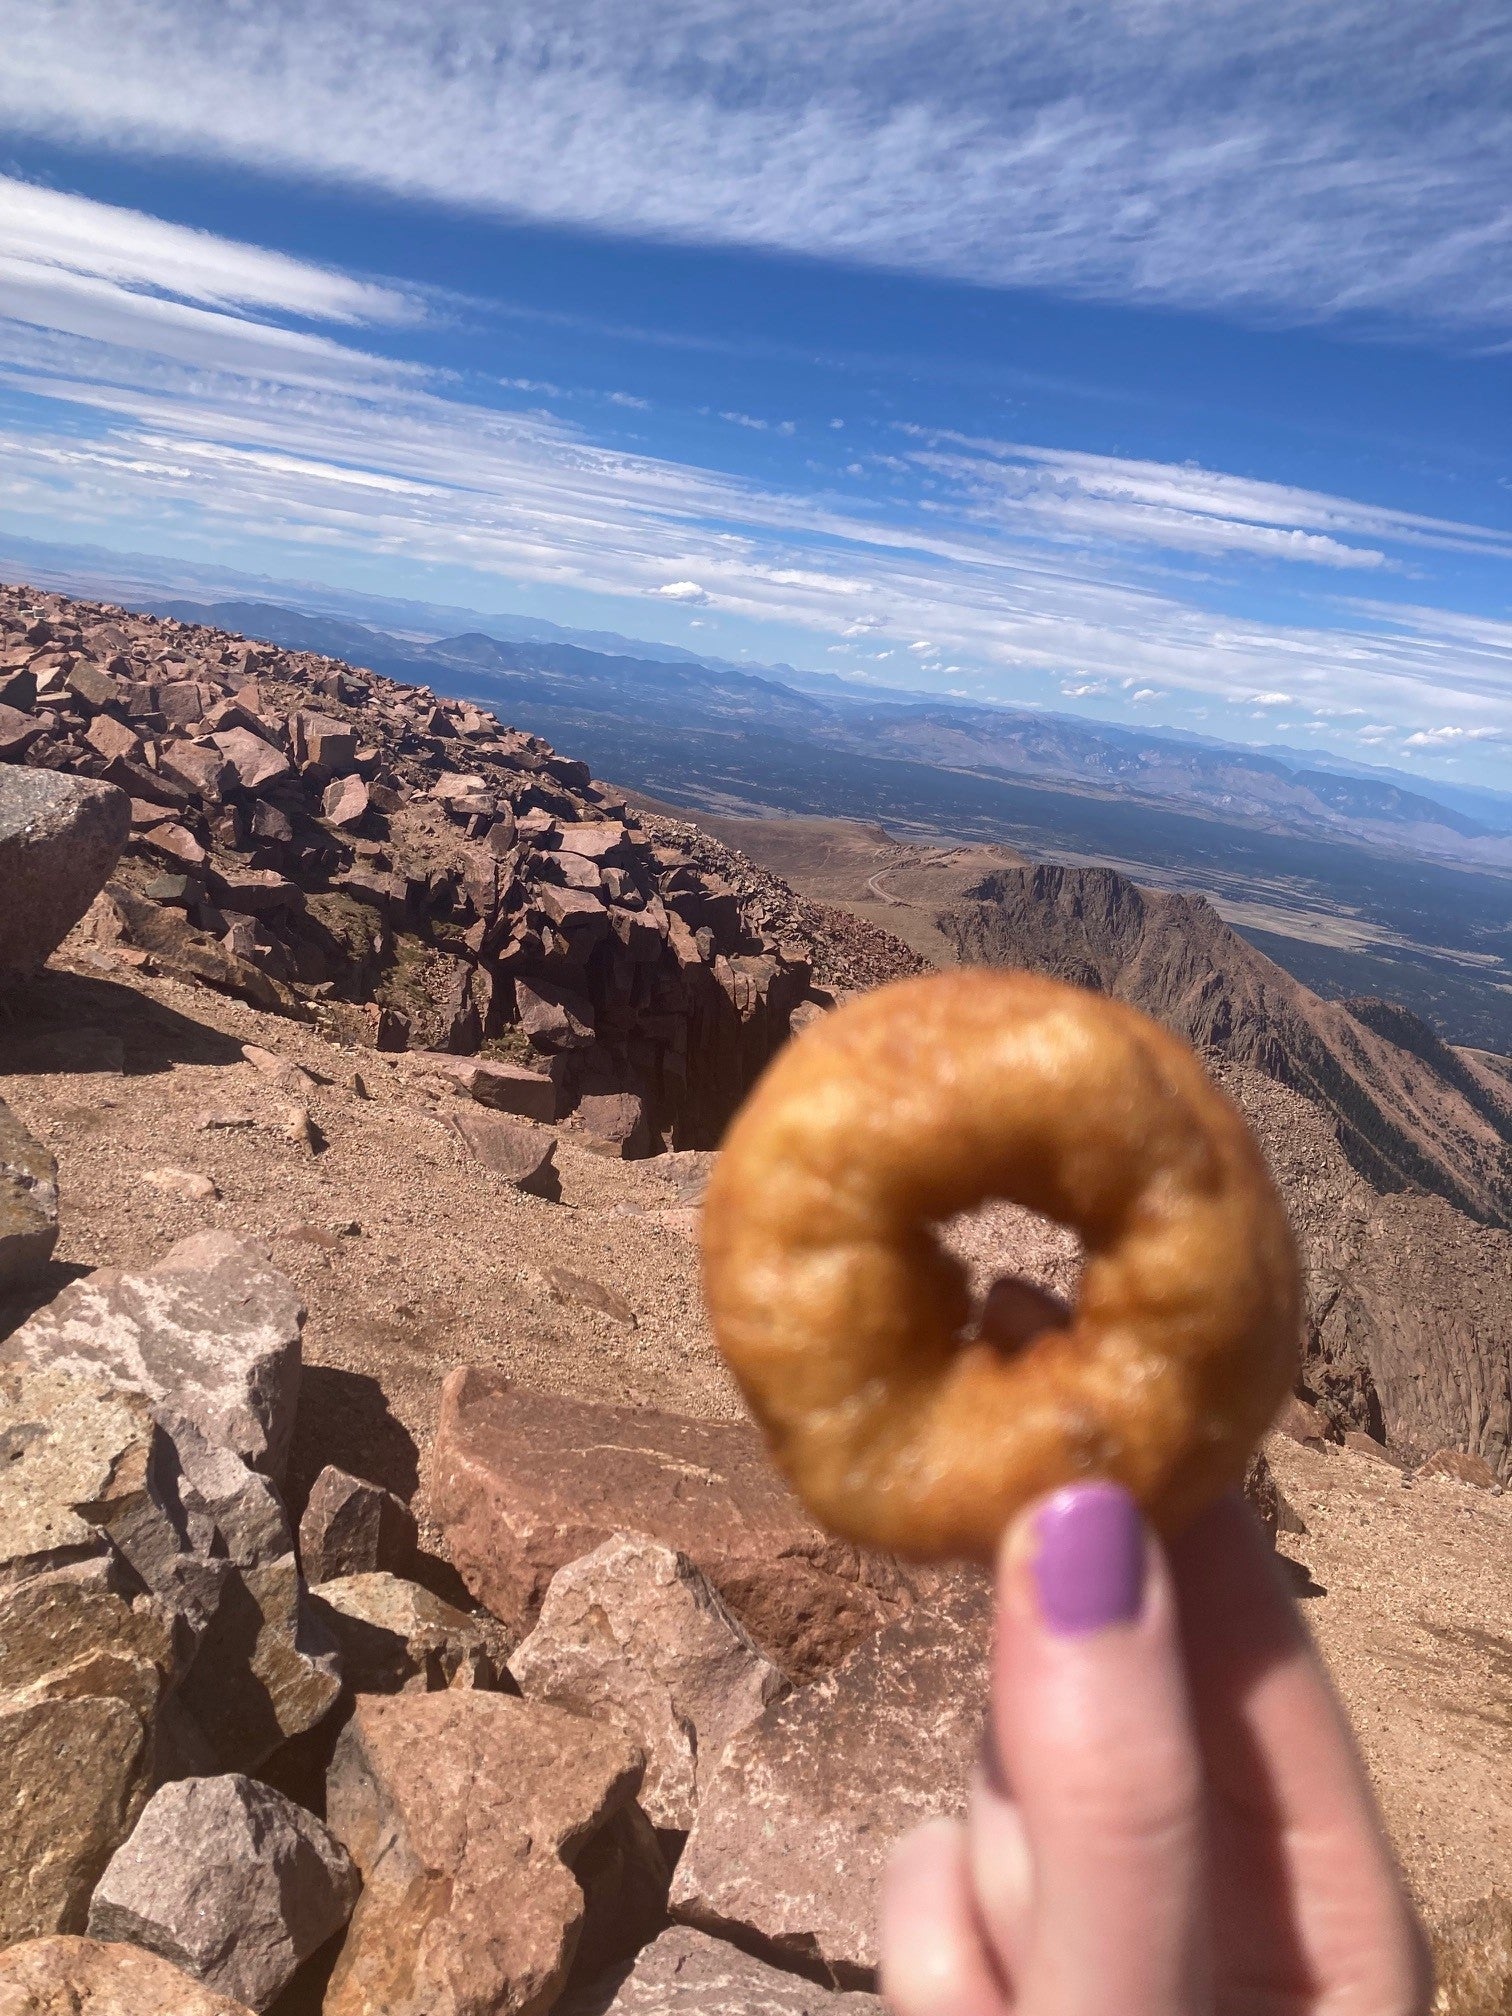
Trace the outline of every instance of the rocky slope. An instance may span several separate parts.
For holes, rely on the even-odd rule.
[[[1254,1068],[1302,1093],[1330,1115],[1348,1160],[1379,1192],[1433,1191],[1475,1220],[1512,1224],[1512,1096],[1491,1070],[1444,1044],[1413,1014],[1383,1003],[1342,1004],[1322,1001],[1230,930],[1204,899],[1143,889],[1110,869],[1043,864],[997,871],[939,920],[962,960],[1031,967],[1130,1001],[1188,1037],[1199,1048]]]
[[[156,1764],[122,1747],[123,1808],[99,1812],[80,1773],[64,1774],[45,1817],[56,1849],[78,1842],[74,1887],[49,1903],[0,1842],[0,1900],[21,1899],[0,1956],[0,2001],[19,1984],[49,2013],[107,1969],[125,2016],[174,2007],[239,2016],[253,1961],[278,1979],[310,1942],[280,1916],[271,1852],[340,1870],[326,1827],[365,1879],[331,1987],[332,1946],[300,1963],[273,2016],[351,2009],[410,1952],[454,1951],[471,1978],[533,1994],[574,2016],[660,2007],[629,1984],[675,1969],[689,2010],[882,2013],[804,1978],[868,1979],[875,1871],[891,1834],[934,1802],[953,1804],[975,1751],[986,1634],[968,1590],[916,1605],[906,1584],[846,1558],[778,1502],[708,1337],[698,1301],[695,1232],[702,1157],[606,1158],[560,1128],[561,1201],[521,1191],[472,1157],[451,1122],[476,1102],[423,1054],[370,1052],[74,936],[40,977],[16,988],[0,1042],[0,1088],[56,1162],[62,1212],[57,1258],[0,1332],[41,1297],[93,1292],[68,1330],[75,1377],[92,1354],[120,1376],[114,1325],[90,1330],[97,1296],[141,1314],[177,1245],[176,1348],[192,1342],[200,1387],[234,1392],[238,1354],[181,1321],[205,1239],[253,1242],[240,1290],[279,1314],[269,1347],[250,1330],[240,1362],[288,1364],[297,1304],[306,1308],[298,1379],[273,1386],[289,1537],[229,1451],[201,1476],[235,1552],[219,1572],[260,1604],[253,1683],[278,1682],[276,1748],[255,1766],[222,1726],[215,1756]],[[1511,1818],[1504,1618],[1512,1592],[1512,1499],[1422,1470],[1409,1485],[1384,1451],[1271,1440],[1272,1463],[1301,1525],[1280,1537],[1361,1737],[1417,1897],[1447,1923],[1499,1880]],[[153,1631],[153,1605],[86,1593],[57,1677],[56,1573],[29,1574],[3,1619],[32,1664],[0,1675],[0,1724],[28,1734],[23,1766],[73,1718],[183,1741],[241,1669],[222,1630],[186,1666]],[[1330,1223],[1376,1204],[1309,1103],[1253,1070],[1228,1069],[1298,1210],[1317,1214],[1307,1251],[1321,1299],[1327,1267],[1358,1268],[1358,1247],[1315,1245]],[[985,1279],[1006,1268],[1074,1285],[1074,1243],[1004,1214],[960,1229]],[[208,1975],[203,2003],[140,1950],[51,1936],[95,1927],[151,1940]],[[141,1498],[123,1502],[114,1529],[173,1600],[185,1578],[164,1579]],[[375,1816],[429,1881],[401,1899],[370,1849]],[[142,1349],[161,1421],[189,1448],[169,1357]],[[226,1805],[175,1845],[184,1770]],[[689,1775],[688,1712],[711,1761],[737,1720],[756,1714],[716,1772]],[[637,1794],[607,1731],[629,1721],[649,1759]],[[412,1502],[420,1533],[406,1533],[379,1485]],[[43,1313],[26,1324],[35,1356],[59,1326]],[[1465,1997],[1446,2016],[1486,2016],[1499,2005]],[[675,1930],[658,1934],[673,1860]],[[91,1633],[116,1633],[112,1660],[96,1658]],[[290,1102],[302,1104],[313,1131],[290,1133]],[[198,1911],[181,1908],[192,1853]],[[820,1814],[835,1858],[814,1854]],[[526,1699],[498,1692],[505,1664]],[[577,1846],[555,1850],[564,1815]],[[17,1395],[33,1425],[40,1395]]]
[[[557,1116],[600,1117],[627,1147],[711,1145],[744,1090],[801,1011],[813,1012],[840,991],[913,969],[917,961],[887,935],[804,902],[779,881],[679,821],[636,815],[586,768],[482,711],[314,654],[253,646],[227,633],[16,588],[0,588],[0,760],[108,780],[132,800],[129,852],[93,916],[95,942],[123,946],[151,966],[384,1049],[488,1050],[550,1071]]]
[[[1477,1224],[1439,1197],[1403,1192],[1381,1195],[1351,1167],[1325,1109],[1255,1069],[1215,1060],[1215,1073],[1246,1112],[1282,1191],[1303,1257],[1306,1285],[1305,1386],[1337,1434],[1360,1430],[1410,1461],[1420,1461],[1444,1445],[1476,1454],[1496,1477],[1512,1478],[1512,1231]]]

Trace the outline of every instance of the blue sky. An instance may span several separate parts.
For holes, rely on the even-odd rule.
[[[805,0],[561,0],[552,5],[330,0],[9,0],[0,87],[0,529],[568,622],[896,684],[1304,747],[1502,786],[1512,783],[1512,23],[1504,0],[1025,0]]]

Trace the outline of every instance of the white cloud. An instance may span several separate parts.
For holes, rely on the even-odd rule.
[[[1406,737],[1404,746],[1411,748],[1439,748],[1467,742],[1471,743],[1504,740],[1504,731],[1489,727],[1467,727],[1446,725],[1412,733]]]
[[[1379,546],[1352,543],[1358,539],[1512,559],[1512,536],[1476,525],[1366,505],[1340,497],[1183,464],[1173,464],[936,433],[905,425],[901,430],[925,443],[909,459],[951,482],[967,505],[986,524],[1028,518],[1065,537],[1110,539],[1182,551],[1294,562],[1373,572],[1393,565]]]
[[[258,318],[247,309],[336,325],[398,323],[413,320],[420,310],[402,291],[145,215],[0,176],[0,315],[39,331],[198,366],[270,377],[287,383],[350,382],[363,370],[386,379],[419,375],[415,367],[363,355],[328,336]],[[45,345],[36,354],[45,364],[55,353]]]
[[[702,0],[563,0],[501,8],[492,0],[435,0],[420,10],[393,0],[311,7],[298,0],[10,0],[0,81],[0,117],[13,132],[296,172],[552,223],[801,252],[1097,297],[1302,319],[1377,312],[1503,335],[1512,321],[1507,74],[1512,25],[1502,0],[1429,1],[1203,0],[1028,0],[1007,9],[975,0]]]
[[[767,431],[768,425],[767,420],[738,411],[720,411],[718,417],[731,424],[753,431]]]
[[[414,298],[402,290],[355,279],[345,273],[119,207],[0,175],[0,268],[11,281],[31,268],[83,276],[133,289],[149,289],[206,307],[269,310],[326,323],[392,323],[413,320],[420,311]]]
[[[1141,707],[1204,702],[1370,710],[1360,735],[1425,736],[1424,755],[1469,745],[1436,736],[1456,715],[1484,736],[1512,732],[1512,622],[1437,610],[1424,601],[1303,604],[1285,621],[1213,608],[1211,586],[1130,564],[1126,541],[1064,533],[1027,510],[1005,533],[964,498],[935,494],[927,514],[860,512],[844,500],[610,447],[547,413],[508,411],[469,399],[463,386],[320,335],[58,269],[62,285],[10,321],[0,300],[0,384],[32,398],[0,436],[0,508],[18,525],[41,520],[227,549],[255,538],[456,568],[519,583],[718,607],[722,618],[801,629],[820,639],[869,639],[878,665],[896,657],[919,678],[927,643],[993,692],[1045,677],[1071,698],[1120,693]],[[1229,501],[1240,478],[1136,464],[1148,489],[1169,481]],[[79,280],[122,292],[83,332],[71,329],[70,287]],[[1262,486],[1253,513],[1282,507]],[[1363,507],[1324,499],[1340,518]]]
[[[1288,693],[1276,691],[1250,693],[1247,697],[1247,704],[1264,709],[1290,706],[1295,704],[1294,697]]]
[[[651,403],[648,399],[617,390],[606,394],[608,402],[622,407],[642,411],[651,411]]]

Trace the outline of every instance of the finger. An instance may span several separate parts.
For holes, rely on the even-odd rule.
[[[1258,1521],[1236,1493],[1203,1516],[1171,1549],[1194,1708],[1220,1824],[1215,1829],[1214,1905],[1231,1962],[1260,1985],[1277,1972],[1334,1982],[1340,2013],[1417,2007],[1426,2003],[1426,1954],[1351,1730]]]
[[[1010,2009],[987,1956],[973,1906],[964,1829],[955,1821],[932,1821],[907,1835],[895,1847],[884,1877],[880,1943],[882,1992],[895,2016],[1010,2016]]]
[[[1148,1535],[1132,1499],[1117,1485],[1089,1482],[1054,1493],[1017,1521],[1004,1552],[990,1726],[1027,1835],[1032,1863],[1032,1917],[1015,1984],[1025,2016],[1104,2016],[1197,2016],[1208,2009],[1202,1771],[1186,1690],[1172,1591],[1161,1551]],[[1012,1946],[1014,1927],[985,1920],[992,1945]]]
[[[1019,1978],[1026,1950],[1032,1898],[1032,1869],[1029,1846],[1021,1814],[996,1768],[996,1758],[991,1753],[974,1775],[969,1794],[967,1834],[971,1879],[981,1925],[1002,1977],[1010,1985]]]

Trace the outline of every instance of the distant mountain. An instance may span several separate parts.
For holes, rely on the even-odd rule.
[[[1415,1016],[1384,1002],[1326,1003],[1237,935],[1202,898],[1146,890],[1109,869],[1044,864],[994,872],[937,920],[963,962],[1039,970],[1133,1003],[1205,1050],[1250,1067],[1301,1093],[1329,1114],[1349,1162],[1380,1192],[1417,1189],[1436,1193],[1481,1222],[1512,1225],[1512,1086],[1474,1058],[1443,1043]]]
[[[1438,857],[1512,867],[1512,842],[1472,818],[1390,778],[1298,769],[1254,751],[1091,722],[1075,717],[934,702],[925,705],[852,708],[845,719],[850,744],[970,771],[1052,780],[1205,810],[1223,818],[1257,822],[1277,831],[1328,831]]]
[[[468,696],[520,708],[534,702],[551,707],[556,725],[619,720],[664,725],[669,734],[746,725],[862,755],[892,757],[978,775],[1024,778],[1189,809],[1283,833],[1343,836],[1421,856],[1512,870],[1512,837],[1392,775],[1305,767],[1253,750],[1056,714],[902,695],[875,696],[832,677],[665,655],[659,647],[613,653],[570,642],[499,638],[488,630],[419,641],[348,621],[255,602],[190,603],[170,600],[152,606],[184,620],[219,624],[279,645],[357,658],[401,678],[433,678]]]

